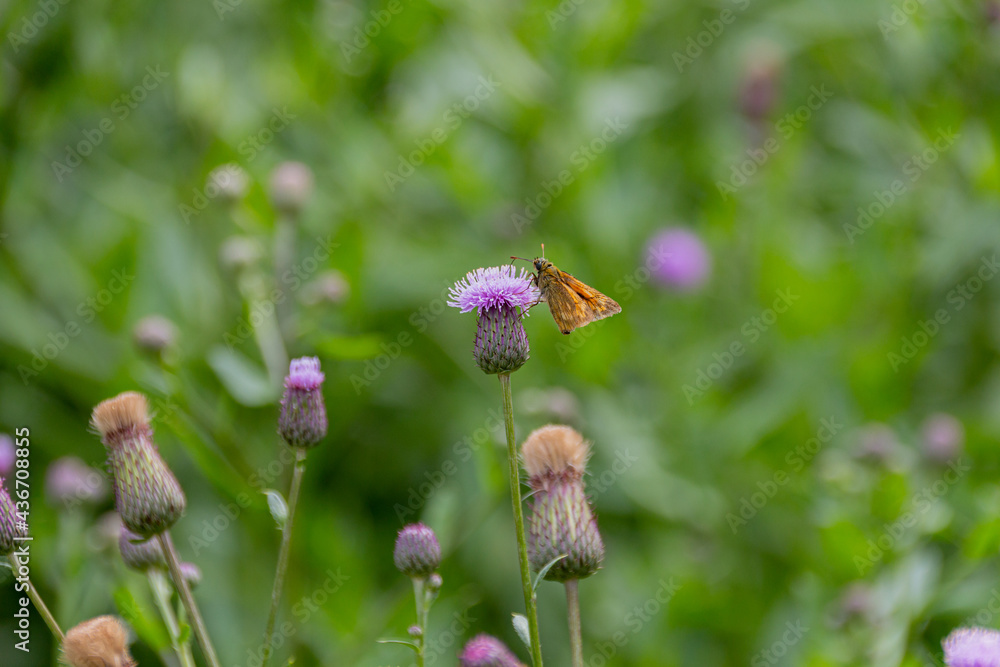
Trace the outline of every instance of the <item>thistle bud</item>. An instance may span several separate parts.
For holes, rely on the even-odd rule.
[[[313,357],[302,357],[291,362],[289,375],[285,378],[278,432],[289,446],[306,448],[314,446],[326,436],[328,425],[324,401],[321,389],[325,376],[320,370],[319,358]]]
[[[529,359],[529,344],[522,322],[522,318],[515,308],[504,307],[497,309],[489,309],[481,313],[478,319],[474,347],[474,361],[486,374],[508,373],[519,369]]]
[[[119,548],[124,562],[127,567],[139,571],[144,572],[151,568],[166,568],[166,560],[159,541],[155,537],[144,538],[122,526],[119,537]]]
[[[975,627],[955,629],[943,642],[945,664],[949,667],[1000,667],[1000,633],[996,630]]]
[[[521,449],[521,457],[533,490],[531,511],[528,521],[528,546],[529,558],[536,573],[557,558],[564,555],[545,574],[546,579],[560,582],[587,577],[597,571],[604,557],[604,545],[584,489],[583,476],[588,455],[588,445],[579,433],[567,426],[547,425],[530,434]]]
[[[523,665],[509,649],[499,640],[487,634],[480,634],[467,643],[459,657],[460,667],[523,667]]]
[[[943,413],[932,414],[924,423],[921,432],[923,444],[923,453],[929,461],[941,464],[947,463],[961,454],[965,441],[965,432],[963,424],[952,415]]]
[[[278,165],[271,174],[270,185],[270,193],[273,206],[277,209],[290,214],[297,214],[304,206],[312,192],[314,180],[312,170],[306,165],[300,162],[288,161]]]
[[[141,319],[135,326],[133,330],[133,339],[137,347],[144,351],[152,353],[158,353],[170,346],[177,338],[177,329],[172,321],[161,315],[151,315]]]
[[[441,560],[441,551],[439,543],[433,530],[421,523],[407,525],[399,532],[394,550],[394,563],[401,572],[412,578],[423,578],[431,575],[439,567]]]
[[[249,177],[246,171],[238,164],[228,163],[219,166],[212,170],[208,176],[206,187],[213,186],[217,189],[222,198],[229,201],[238,201],[245,196],[249,187]]]
[[[64,661],[72,667],[131,667],[135,665],[128,651],[128,634],[122,623],[112,616],[100,616],[81,623],[68,631],[62,648]]]
[[[16,506],[3,485],[4,480],[0,479],[0,556],[6,556],[14,551],[17,545],[16,538],[27,537],[28,533],[26,524],[17,511]]]
[[[182,562],[180,565],[180,569],[182,576],[188,584],[188,586],[192,589],[196,588],[202,581],[202,573],[200,569],[196,564],[188,562]]]
[[[145,396],[135,392],[125,392],[96,406],[93,412],[91,424],[99,433],[108,453],[112,473],[116,507],[125,527],[138,535],[147,537],[161,533],[173,525],[185,510],[186,500],[178,481],[162,459],[152,438],[152,430],[149,424],[148,405]]]

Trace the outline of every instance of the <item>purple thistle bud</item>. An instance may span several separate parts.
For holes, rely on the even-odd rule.
[[[92,415],[91,424],[99,433],[108,453],[110,469],[112,473],[116,508],[125,527],[141,536],[151,536],[164,532],[178,520],[186,508],[186,498],[177,480],[161,457],[153,441],[145,396],[136,392],[125,392],[96,406]]]
[[[604,558],[604,547],[597,523],[584,490],[583,477],[589,447],[579,433],[567,426],[548,425],[532,432],[522,446],[521,455],[532,489],[531,512],[528,519],[528,556],[536,573],[561,556],[545,574],[545,579],[560,582],[588,577],[598,570]]]
[[[144,572],[151,568],[166,568],[166,561],[159,540],[153,537],[145,538],[133,532],[122,526],[119,536],[119,548],[125,565],[131,569]]]
[[[486,634],[480,634],[469,641],[465,646],[459,657],[460,667],[524,667],[516,657],[499,639]]]
[[[1000,667],[1000,631],[974,627],[955,629],[943,642],[945,664],[949,667]]]
[[[441,560],[441,549],[436,536],[432,529],[421,523],[407,525],[399,532],[394,549],[394,563],[401,572],[412,578],[424,578],[431,574],[439,567]]]
[[[138,321],[133,330],[133,339],[137,347],[144,351],[152,353],[158,353],[169,347],[177,339],[177,328],[171,320],[161,315],[150,315]]]
[[[478,319],[474,347],[474,358],[478,366],[487,374],[510,373],[521,367],[529,359],[529,343],[522,321],[529,308],[540,300],[540,291],[530,280],[530,276],[523,267],[519,273],[511,264],[499,267],[481,268],[469,273],[451,288],[448,305],[459,308],[461,312],[477,311]]]
[[[324,400],[321,390],[325,377],[320,370],[320,363],[318,357],[303,357],[291,361],[289,374],[284,381],[285,390],[281,402],[278,432],[289,446],[306,448],[314,446],[327,435],[328,424]]]
[[[96,503],[104,499],[107,489],[104,475],[75,456],[66,456],[53,461],[46,471],[45,484],[46,494],[51,504],[74,507],[82,503]]]
[[[695,233],[683,228],[668,228],[655,235],[648,244],[646,263],[654,278],[665,286],[684,291],[694,290],[702,285],[708,278],[711,268],[711,258],[701,239]]]
[[[17,545],[16,538],[28,536],[27,526],[19,515],[15,504],[4,487],[0,478],[0,556],[5,556],[13,552]]]

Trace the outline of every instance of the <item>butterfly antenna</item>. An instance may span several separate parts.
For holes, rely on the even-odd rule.
[[[545,258],[544,243],[541,243],[541,249],[542,253],[541,256],[543,259]]]
[[[513,260],[517,260],[526,261],[530,262],[532,260],[528,260],[528,259],[515,256],[514,256],[509,257]]]

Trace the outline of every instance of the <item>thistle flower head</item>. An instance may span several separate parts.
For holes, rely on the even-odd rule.
[[[583,479],[588,452],[588,445],[577,431],[567,426],[548,425],[531,433],[521,448],[521,458],[529,477],[529,483],[534,491],[528,521],[528,549],[529,559],[536,573],[555,561],[545,574],[547,580],[561,581],[586,578],[598,570],[604,556],[604,545],[597,526],[597,522],[585,493]]]
[[[171,345],[177,339],[177,328],[172,321],[161,315],[148,315],[137,322],[133,330],[133,339],[138,348],[148,352],[158,353]]]
[[[72,667],[131,667],[135,664],[128,651],[128,633],[120,621],[111,616],[100,616],[79,624],[68,631],[63,646],[63,659]]]
[[[14,439],[8,434],[4,433],[0,433],[0,477],[8,477],[14,470],[16,459],[16,449]]]
[[[469,641],[465,646],[459,657],[460,667],[524,667],[516,657],[499,639],[486,634],[480,634]]]
[[[535,430],[528,436],[521,449],[521,458],[529,477],[540,485],[546,480],[569,477],[580,479],[584,473],[586,462],[589,455],[589,446],[580,433],[568,426],[550,424]]]
[[[143,572],[153,567],[160,568],[166,568],[166,561],[159,541],[153,537],[146,538],[133,532],[122,526],[119,536],[119,549],[126,567]]]
[[[270,183],[270,191],[272,202],[275,208],[291,214],[296,214],[302,209],[312,193],[314,181],[313,172],[308,166],[303,163],[294,161],[287,161],[278,165],[271,174]]]
[[[99,433],[108,453],[117,509],[126,528],[141,536],[151,536],[167,530],[184,512],[186,499],[178,482],[161,457],[152,438],[146,398],[140,393],[126,392],[114,398],[106,400],[94,408],[91,424]]]
[[[519,273],[511,264],[499,267],[481,268],[469,273],[451,288],[448,305],[459,308],[461,312],[477,311],[478,316],[477,329],[474,346],[474,358],[477,364],[485,373],[492,374],[513,372],[522,366],[529,357],[529,343],[521,321],[531,306],[538,302],[540,295],[538,288],[530,281],[528,272],[522,268]]]
[[[325,376],[320,370],[320,363],[318,357],[303,357],[291,361],[289,375],[285,378],[278,432],[289,446],[307,448],[315,445],[326,436],[328,425],[325,405],[321,389]]]
[[[923,442],[923,453],[930,461],[938,463],[946,463],[959,455],[964,447],[965,439],[965,431],[962,422],[952,415],[944,413],[938,413],[930,416],[922,426],[921,434]]]
[[[540,292],[530,279],[530,274],[522,267],[519,272],[512,264],[498,267],[480,268],[468,273],[450,289],[450,298],[448,305],[459,309],[463,313],[475,310],[481,315],[484,311],[504,308],[519,308],[525,312],[540,299]]]
[[[434,531],[422,523],[408,524],[399,532],[394,549],[394,563],[401,572],[412,578],[418,577],[423,578],[431,574],[439,567],[441,560],[441,548]]]
[[[974,627],[955,629],[943,642],[945,664],[949,667],[1000,667],[1000,631]]]
[[[28,533],[26,524],[19,518],[16,506],[3,485],[3,481],[0,477],[0,556],[5,556],[14,551],[17,544],[14,538],[21,537],[26,537]]]

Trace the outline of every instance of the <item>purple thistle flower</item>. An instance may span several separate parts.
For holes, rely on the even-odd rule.
[[[325,405],[321,389],[325,376],[320,370],[319,358],[313,357],[303,357],[291,361],[289,374],[284,381],[285,390],[282,398],[278,432],[289,446],[307,448],[315,445],[326,436],[328,427]]]
[[[4,433],[0,433],[0,477],[8,477],[14,470],[16,458],[16,448],[13,438],[9,435]]]
[[[16,506],[3,485],[0,478],[0,555],[5,556],[13,552],[16,546],[15,538],[28,536],[25,525],[19,518]]]
[[[923,451],[926,457],[935,463],[946,463],[960,454],[964,446],[965,436],[964,426],[958,419],[949,414],[938,413],[930,416],[922,425],[921,434],[923,442]]]
[[[439,567],[441,560],[441,549],[434,531],[422,523],[408,524],[399,532],[394,549],[394,563],[399,570],[408,576],[422,578],[432,574]]]
[[[145,538],[122,526],[119,536],[119,549],[126,566],[137,571],[145,571],[151,568],[166,568],[166,560],[158,539],[154,537]]]
[[[66,456],[53,461],[46,470],[45,485],[46,494],[52,504],[71,508],[83,503],[96,503],[104,499],[107,489],[104,476],[97,470],[89,466],[82,460],[74,456]]]
[[[459,657],[461,667],[522,667],[522,663],[515,656],[499,639],[486,634],[480,634],[467,643]]]
[[[457,282],[450,291],[451,298],[447,304],[464,312],[477,311],[478,318],[473,357],[477,364],[485,373],[492,374],[513,372],[522,366],[529,357],[529,344],[521,319],[527,315],[528,309],[540,300],[540,292],[530,279],[530,274],[523,268],[519,271],[509,264],[498,267],[481,268],[469,273]]]
[[[961,628],[954,630],[943,642],[945,664],[949,667],[1000,667],[1000,631],[975,627],[973,628]]]
[[[662,285],[680,290],[692,290],[701,286],[708,278],[711,268],[711,258],[702,240],[695,233],[683,228],[668,228],[655,235],[648,245],[646,263],[652,274]]]

